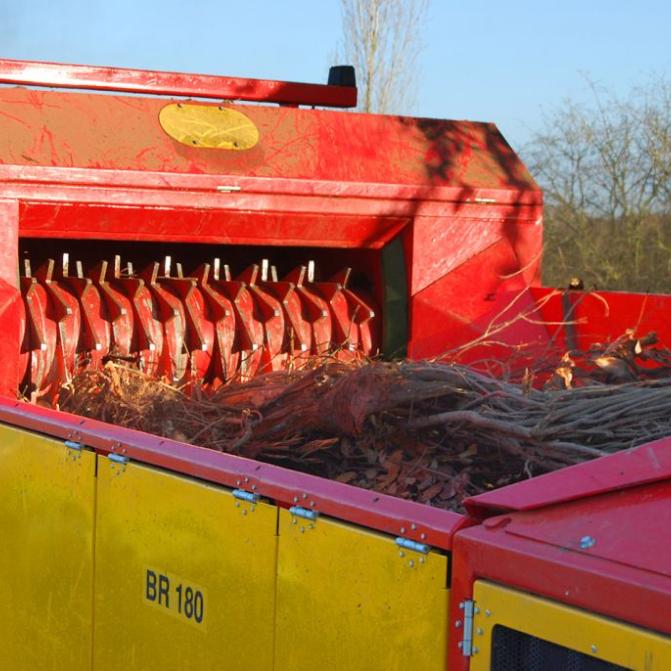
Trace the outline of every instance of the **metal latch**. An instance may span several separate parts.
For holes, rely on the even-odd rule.
[[[463,656],[469,657],[474,654],[473,643],[473,621],[475,609],[475,604],[473,600],[464,600],[459,605],[460,609],[463,610],[463,623],[462,627],[463,631],[463,639],[457,644],[462,651]]]

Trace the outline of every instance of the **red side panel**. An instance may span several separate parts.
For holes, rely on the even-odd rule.
[[[0,200],[0,394],[14,396],[28,364],[27,353],[22,353],[21,349],[26,330],[25,312],[18,285],[18,243],[19,209],[17,200]]]

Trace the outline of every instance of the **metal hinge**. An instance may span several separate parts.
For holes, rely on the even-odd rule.
[[[231,492],[235,498],[241,500],[251,503],[257,503],[259,498],[258,494],[250,492],[240,489],[236,489]]]
[[[67,448],[72,450],[81,451],[83,447],[82,443],[77,442],[70,440],[65,440],[64,443],[66,447]]]
[[[289,511],[291,515],[313,521],[317,520],[319,514],[316,510],[308,509],[298,506],[291,506]]]
[[[459,642],[458,645],[462,652],[463,656],[470,657],[476,652],[473,647],[473,621],[475,610],[475,602],[472,600],[464,600],[459,605],[460,609],[463,610],[463,622],[462,626],[463,632],[463,636],[462,641]]]
[[[415,551],[422,554],[427,554],[431,548],[427,544],[414,541],[407,539],[403,537],[398,537],[394,540],[398,546],[402,548]]]
[[[115,453],[109,453],[107,456],[110,461],[123,465],[127,464],[130,459],[126,456],[121,454]]]

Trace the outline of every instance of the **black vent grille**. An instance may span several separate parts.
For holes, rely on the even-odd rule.
[[[493,629],[492,648],[492,662],[491,671],[631,671],[624,667],[610,663],[570,649],[526,634],[497,624]]]

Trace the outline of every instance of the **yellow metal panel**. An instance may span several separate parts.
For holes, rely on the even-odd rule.
[[[240,151],[253,148],[259,142],[259,132],[251,119],[239,111],[221,106],[206,105],[189,103],[177,103],[164,106],[159,115],[159,121],[164,131],[174,139],[189,146]]]
[[[76,671],[91,668],[92,601],[93,582],[93,535],[95,496],[95,455],[90,452],[70,449],[62,442],[0,424],[0,669],[19,671],[61,670]]]
[[[474,646],[478,649],[471,662],[471,671],[490,671],[492,632],[495,625],[502,625],[521,632],[629,669],[645,671],[668,671],[671,667],[671,639],[651,632],[544,599],[482,581],[477,581],[474,590],[474,598],[478,611],[474,619]]]
[[[280,510],[276,643],[276,671],[369,671],[382,670],[445,671],[448,593],[446,586],[448,557],[432,552],[425,556],[412,551],[398,549],[393,538],[323,518],[312,523]]]
[[[95,671],[150,671],[155,670],[204,671],[209,669],[248,668],[260,671],[272,669],[277,533],[277,508],[264,503],[254,505],[236,500],[228,490],[134,463],[123,466],[101,457],[98,466],[98,507],[96,540]]]

